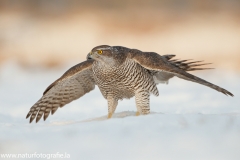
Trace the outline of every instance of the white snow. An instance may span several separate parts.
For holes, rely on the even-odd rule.
[[[193,73],[232,92],[236,97],[226,96],[207,87],[176,78],[171,79],[168,85],[162,84],[158,85],[160,95],[157,97],[151,96],[151,114],[144,116],[135,116],[136,106],[135,108],[134,99],[120,101],[116,113],[112,119],[106,119],[107,111],[107,102],[102,96],[98,88],[79,99],[57,110],[55,114],[48,117],[45,122],[42,120],[38,123],[29,124],[25,117],[30,108],[41,96],[46,87],[66,71],[68,67],[57,69],[45,70],[33,69],[31,70],[22,68],[14,63],[8,63],[0,68],[0,153],[55,153],[70,153],[71,159],[90,160],[107,160],[109,159],[120,160],[136,159],[141,160],[150,159],[157,160],[161,159],[168,160],[172,159],[195,160],[236,160],[240,160],[240,89],[240,74],[238,73],[217,70],[205,71]]]

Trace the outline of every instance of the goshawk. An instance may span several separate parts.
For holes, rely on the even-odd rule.
[[[131,49],[120,46],[114,46],[103,45],[93,48],[87,56],[87,60],[74,66],[67,71],[58,79],[54,82],[44,91],[43,96],[30,109],[26,117],[26,118],[30,117],[30,123],[36,118],[37,123],[43,115],[45,121],[50,113],[54,114],[59,107],[62,107],[68,103],[79,98],[94,89],[96,84],[98,86],[103,96],[108,102],[108,118],[110,118],[115,111],[119,100],[126,98],[128,99],[135,96],[135,100],[137,109],[136,115],[145,114],[150,113],[149,98],[151,94],[158,96],[157,84],[162,83],[168,83],[169,79],[175,76],[190,81],[204,85],[223,93],[223,94],[233,96],[233,94],[226,90],[218,86],[206,81],[187,72],[196,70],[209,69],[207,68],[195,68],[198,66],[205,65],[196,61],[190,62],[187,60],[171,60],[176,55],[162,55],[152,52],[145,52],[135,49]]]

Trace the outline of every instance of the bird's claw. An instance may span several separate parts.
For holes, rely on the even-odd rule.
[[[112,117],[112,113],[108,113],[108,117],[106,118],[110,119]]]
[[[141,113],[137,111],[136,114],[136,116],[139,116],[140,114]]]

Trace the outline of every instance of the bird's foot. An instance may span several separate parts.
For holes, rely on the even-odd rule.
[[[140,114],[141,113],[137,111],[136,114],[136,116],[139,116]]]
[[[108,117],[106,118],[110,119],[112,117],[112,113],[108,113]]]

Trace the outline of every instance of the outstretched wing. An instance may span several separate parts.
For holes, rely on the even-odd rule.
[[[200,70],[213,69],[211,68],[199,68],[199,66],[207,65],[211,63],[200,63],[204,61],[197,61],[183,60],[171,59],[176,56],[174,55],[162,55],[161,57],[167,61],[172,65],[175,66],[175,67],[185,71],[193,71]],[[164,83],[168,84],[168,80],[174,77],[175,75],[171,73],[167,72],[156,71],[152,71],[154,79],[157,84],[160,83]],[[144,52],[147,54],[151,54],[153,52]]]
[[[163,55],[162,57],[166,59],[168,62],[176,67],[185,71],[192,71],[199,70],[214,69],[212,68],[199,68],[197,67],[210,64],[212,63],[201,63],[204,61],[198,61],[184,60],[172,59],[172,58],[176,56],[174,55]],[[150,53],[151,55],[151,52]]]
[[[79,98],[89,92],[95,88],[95,84],[93,76],[92,68],[92,64],[95,60],[88,60],[74,66],[67,71],[58,79],[54,82],[44,91],[43,95],[40,100],[37,101],[30,109],[30,110],[27,115],[26,118],[30,117],[30,124],[36,117],[36,123],[40,120],[43,115],[44,115],[44,120],[46,120],[50,113],[54,114],[56,110],[60,107],[62,107],[70,102]]]
[[[204,80],[200,78],[188,73],[182,69],[172,64],[165,58],[164,58],[158,54],[153,52],[142,52],[138,50],[132,49],[129,53],[129,57],[142,66],[147,69],[150,70],[160,71],[173,74],[178,77],[183,79],[198,83],[209,87],[223,93],[223,94],[233,96],[233,94],[226,90],[218,86]]]

